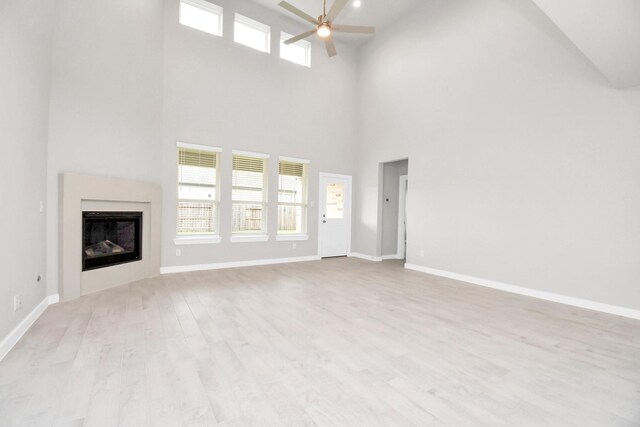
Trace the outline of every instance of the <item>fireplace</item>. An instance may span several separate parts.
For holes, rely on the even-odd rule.
[[[83,211],[82,230],[83,238],[82,261],[83,259],[82,270],[86,271],[142,260],[142,212],[117,212],[95,211]]]

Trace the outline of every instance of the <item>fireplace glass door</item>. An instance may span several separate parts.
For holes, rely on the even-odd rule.
[[[83,271],[91,270],[141,260],[142,256],[141,240],[142,226],[142,212],[83,212]]]

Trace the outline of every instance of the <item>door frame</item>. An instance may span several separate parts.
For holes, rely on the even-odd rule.
[[[397,252],[397,259],[404,259],[406,256],[405,240],[406,232],[406,202],[408,179],[408,175],[402,175],[399,177],[398,218]]]
[[[347,225],[347,256],[351,255],[352,225],[352,219],[353,215],[352,208],[352,175],[344,175],[332,173],[320,172],[318,184],[319,185],[318,202],[318,245],[317,256],[321,258],[322,256],[322,222],[323,218],[320,212],[324,207],[320,203],[323,198],[323,178],[332,178],[345,179],[347,182],[347,189],[346,206],[348,210]]]

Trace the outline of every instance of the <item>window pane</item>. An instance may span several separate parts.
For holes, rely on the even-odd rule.
[[[178,199],[185,199],[208,200],[216,200],[215,186],[216,178],[216,169],[184,165],[179,165],[179,179]]]
[[[222,35],[221,26],[221,12],[216,12],[207,9],[218,7],[213,4],[200,8],[185,2],[180,2],[180,23],[187,26],[215,35],[220,36]]]
[[[281,35],[280,54],[281,58],[305,66],[310,67],[310,55],[311,45],[307,40],[302,40],[287,46],[284,42],[285,41],[293,37],[293,36],[283,32]]]
[[[180,202],[178,204],[178,234],[192,234],[217,233],[217,207],[214,203],[196,202]]]
[[[263,24],[240,15],[236,14],[236,18],[234,28],[234,41],[260,51],[268,53],[270,52],[270,28]]]
[[[218,154],[214,152],[192,148],[178,147],[178,191],[177,234],[214,234],[218,232],[217,227],[218,222],[217,215],[217,196],[216,191]]]
[[[303,219],[306,212],[306,210],[301,206],[278,205],[278,232],[283,233],[291,233],[300,234],[304,233]]]
[[[279,186],[278,201],[281,203],[303,203],[303,178],[293,176],[279,175]]]
[[[234,203],[232,208],[233,228],[232,232],[262,232],[263,214],[263,205],[255,204],[242,204]]]
[[[232,176],[232,200],[237,201],[263,202],[264,198],[263,190],[264,180],[264,173],[234,170]]]
[[[343,219],[344,215],[344,184],[339,183],[327,184],[326,201],[326,207],[325,207],[327,219]]]

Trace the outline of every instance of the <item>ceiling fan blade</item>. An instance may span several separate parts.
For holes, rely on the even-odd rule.
[[[324,39],[326,49],[329,57],[333,57],[337,55],[336,47],[332,37],[330,35]]]
[[[314,29],[304,33],[300,34],[285,41],[284,40],[284,44],[289,45],[306,38],[316,33],[317,33],[317,29],[314,28]]]
[[[335,0],[331,8],[326,17],[326,20],[332,23],[344,8],[348,2],[350,0]]]
[[[278,5],[283,8],[303,19],[315,25],[318,25],[318,20],[294,6],[289,3],[285,1],[281,1]]]
[[[376,31],[375,27],[364,26],[344,25],[332,25],[332,30],[337,32],[356,33],[373,33]]]

